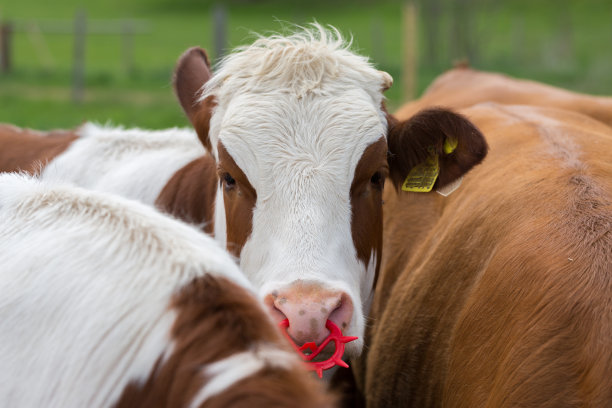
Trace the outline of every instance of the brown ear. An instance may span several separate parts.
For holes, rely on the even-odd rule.
[[[484,137],[474,124],[463,116],[442,108],[431,108],[419,112],[406,121],[400,122],[388,114],[389,126],[388,140],[390,177],[395,187],[399,189],[412,168],[424,162],[433,156],[437,156],[440,168],[438,178],[434,186],[436,190],[458,179],[483,160],[487,153],[488,147]],[[456,145],[451,153],[445,147],[445,143]]]
[[[205,147],[210,151],[211,147],[208,135],[210,116],[215,103],[212,96],[198,103],[202,86],[209,80],[212,75],[209,60],[205,50],[199,47],[193,47],[185,51],[179,59],[176,66],[173,78],[173,86],[178,99],[182,107],[195,129],[199,138]]]

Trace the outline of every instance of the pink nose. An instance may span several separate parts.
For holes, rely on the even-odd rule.
[[[282,290],[274,291],[265,297],[264,301],[269,308],[278,323],[286,319],[290,320],[287,331],[297,345],[301,345],[307,342],[314,342],[319,344],[328,336],[329,332],[325,326],[328,319],[335,323],[343,332],[348,328],[353,312],[353,306],[349,296],[342,291],[325,289],[317,284],[298,282]]]

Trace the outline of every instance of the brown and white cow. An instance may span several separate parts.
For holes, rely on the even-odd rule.
[[[372,313],[373,326],[365,365],[357,375],[369,407],[612,407],[612,159],[612,128],[579,113],[551,108],[485,103],[460,111],[485,133],[490,150],[486,159],[466,176],[460,189],[448,197],[432,194],[417,195],[385,189],[384,252]]]
[[[0,178],[0,392],[0,405],[4,407],[254,407],[333,407],[333,400],[312,377],[278,331],[230,255],[209,237],[193,228],[159,213],[149,206],[119,197],[60,184],[47,184],[18,174],[2,174]]]
[[[42,178],[68,180],[82,186],[112,192],[153,204],[183,219],[200,224],[240,260],[240,266],[278,321],[289,318],[289,334],[299,343],[309,341],[319,342],[327,335],[326,320],[334,321],[346,334],[360,339],[347,345],[347,356],[357,356],[362,349],[365,320],[380,261],[382,238],[382,193],[385,177],[403,181],[411,168],[433,154],[440,159],[440,173],[436,188],[452,182],[485,157],[487,147],[481,134],[462,117],[443,110],[430,110],[407,121],[397,122],[383,108],[383,92],[393,81],[388,74],[375,69],[366,59],[353,53],[337,31],[314,26],[289,36],[261,38],[226,57],[213,76],[204,50],[190,48],[177,63],[174,85],[180,102],[196,130],[199,140],[189,131],[174,129],[155,132],[106,128],[87,124],[78,131],[80,137],[43,169]],[[452,155],[445,153],[445,142],[451,139],[459,145]],[[16,137],[0,135],[0,142]],[[30,156],[21,169],[32,165]]]
[[[612,97],[596,96],[574,92],[533,81],[513,78],[499,73],[480,71],[466,67],[457,67],[437,77],[424,93],[420,99],[403,105],[396,113],[398,117],[407,118],[424,108],[439,105],[454,109],[466,108],[481,102],[494,102],[502,104],[519,104],[559,108],[581,113],[612,126]]]

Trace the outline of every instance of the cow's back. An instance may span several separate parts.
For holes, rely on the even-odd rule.
[[[409,117],[421,109],[434,105],[439,105],[456,109],[466,108],[481,102],[493,102],[503,104],[517,104],[532,105],[542,107],[553,107],[582,113],[595,119],[612,126],[612,98],[603,96],[596,96],[574,92],[530,80],[518,79],[498,73],[481,71],[461,67],[450,70],[439,76],[428,88],[420,99],[406,104],[397,111],[396,115],[401,118]]]
[[[603,124],[570,112],[524,107],[506,107],[490,104],[463,111],[486,134],[491,150],[485,162],[467,175],[461,188],[446,199],[434,196],[423,198],[386,191],[385,257],[373,312],[376,323],[367,362],[366,393],[370,406],[443,406],[447,407],[562,406],[605,406],[612,401],[612,297],[612,165],[607,154],[612,148],[612,132]],[[386,226],[390,224],[402,226],[399,234]],[[410,235],[412,225],[418,228]]]
[[[20,128],[12,125],[4,124],[0,124],[0,172],[27,172],[31,174],[35,173],[42,169],[47,163],[66,150],[74,140],[78,138],[76,131],[64,130],[58,130],[46,132],[41,132],[33,130]]]
[[[79,129],[79,139],[47,165],[42,174],[43,180],[69,182],[84,188],[112,193],[153,205],[165,185],[176,172],[193,160],[206,153],[192,130],[176,128],[152,131],[148,131],[136,128],[125,129],[120,127],[103,126],[87,123]]]

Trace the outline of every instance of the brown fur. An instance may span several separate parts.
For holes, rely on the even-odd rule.
[[[221,176],[224,198],[226,221],[227,243],[227,249],[238,257],[252,230],[252,216],[257,197],[256,191],[252,186],[244,173],[224,147],[222,143],[218,144],[219,161],[218,165],[219,177]],[[223,180],[223,176],[227,172],[235,181],[235,186],[228,186]]]
[[[202,374],[202,368],[206,365],[240,352],[250,350],[253,344],[269,344],[285,350],[291,349],[252,296],[247,295],[243,289],[224,278],[205,275],[183,288],[175,297],[172,307],[178,315],[172,330],[173,352],[162,364],[161,357],[154,370],[144,383],[131,383],[124,391],[115,407],[187,407],[207,380]],[[223,392],[206,400],[202,407],[332,407],[333,399],[322,390],[322,385],[306,373],[305,369],[298,364],[291,370],[273,367],[268,367],[250,377],[236,383]]]
[[[426,91],[420,99],[402,106],[396,113],[399,117],[407,118],[424,108],[437,105],[455,109],[465,108],[481,102],[494,102],[504,104],[522,104],[546,107],[554,107],[579,112],[612,126],[612,98],[595,96],[577,93],[532,81],[516,79],[497,73],[484,72],[466,68],[455,68],[438,77]]]
[[[488,105],[462,111],[486,134],[492,150],[486,160],[467,175],[460,189],[446,199],[435,194],[417,195],[385,190],[384,255],[372,314],[375,325],[370,334],[367,364],[357,375],[370,407],[406,406],[423,407],[545,407],[612,406],[612,166],[608,152],[612,151],[612,129],[573,112],[535,108],[529,109]]]
[[[352,213],[352,220],[351,224],[353,241],[357,252],[357,256],[367,267],[373,252],[376,257],[376,273],[380,269],[380,255],[382,251],[382,195],[385,179],[388,173],[387,158],[387,141],[383,138],[367,147],[356,167],[350,192]],[[378,273],[375,274],[375,284],[377,277]]]
[[[16,172],[23,171],[30,174],[34,174],[44,167],[47,163],[67,149],[73,141],[78,138],[76,132],[71,130],[54,130],[47,132],[42,132],[29,129],[23,129],[7,124],[0,124],[0,172]]]
[[[332,390],[340,397],[339,406],[349,408],[362,408],[366,407],[365,398],[362,393],[362,388],[357,387],[357,381],[355,378],[355,373],[359,371],[360,365],[354,366],[360,362],[358,361],[353,361],[350,368],[337,367],[336,371],[330,380],[329,387]]]
[[[212,98],[208,98],[202,102],[198,102],[201,88],[208,80],[212,75],[210,67],[210,63],[206,52],[202,48],[196,47],[191,47],[181,55],[177,63],[173,77],[173,88],[182,107],[194,126],[199,138],[208,151],[211,151],[211,145],[208,136],[210,116],[215,103]]]
[[[205,406],[213,408],[239,407],[246,408],[260,407],[315,408],[330,408],[335,405],[335,398],[329,396],[323,390],[324,384],[314,378],[308,377],[296,370],[288,371],[274,370],[270,368],[261,371],[255,376],[249,377],[223,393],[211,398]]]
[[[207,150],[211,152],[211,143],[208,135],[212,111],[216,105],[216,100],[212,97],[208,97],[200,103],[200,108],[194,115],[192,119],[191,119],[199,139]]]
[[[162,190],[156,201],[156,206],[161,210],[185,221],[202,226],[205,232],[212,233],[214,229],[214,207],[218,181],[216,164],[212,156],[206,155],[191,162],[175,173]]]
[[[438,179],[434,185],[435,189],[442,187],[457,179],[483,160],[487,152],[487,144],[482,134],[471,122],[462,116],[447,110],[438,108],[428,108],[403,121],[391,120],[388,138],[390,155],[389,160],[390,178],[394,185],[399,188],[412,168],[426,160],[432,154],[438,156],[440,168]],[[457,148],[449,154],[444,153],[444,141],[453,139],[457,142]]]

